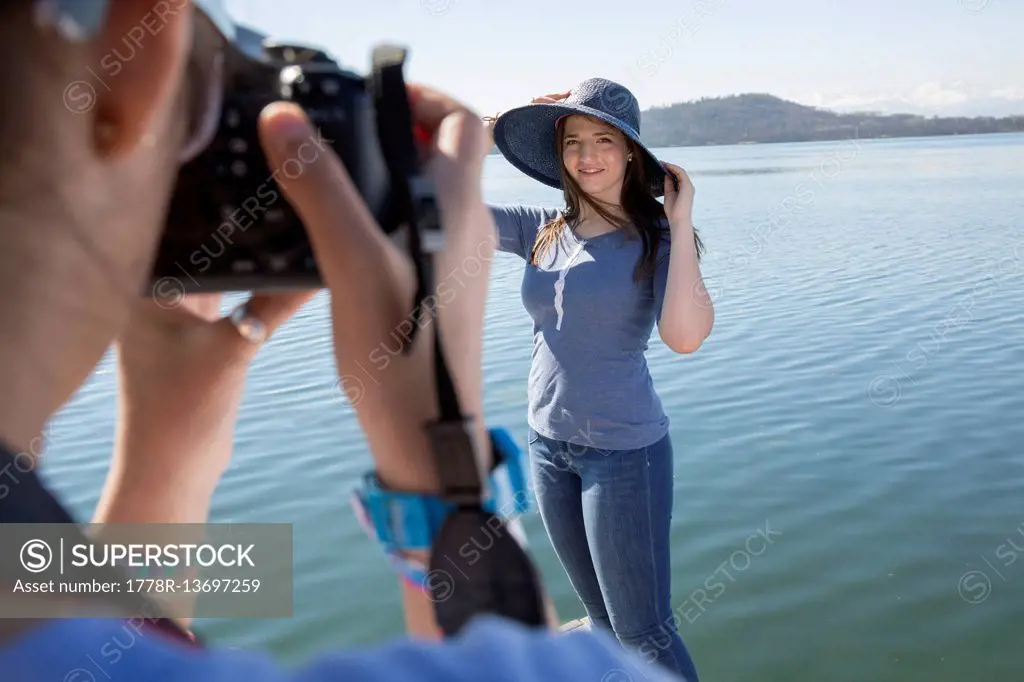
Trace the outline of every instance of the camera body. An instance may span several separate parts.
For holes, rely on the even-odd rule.
[[[304,227],[281,190],[330,150],[338,155],[372,214],[388,234],[400,227],[402,221],[395,208],[394,168],[390,168],[381,143],[389,136],[411,136],[411,117],[400,71],[400,57],[397,76],[382,81],[378,67],[370,78],[344,70],[324,53],[308,47],[273,43],[252,31],[247,39],[256,49],[244,50],[232,45],[226,55],[221,116],[216,136],[202,153],[181,167],[170,203],[166,223],[152,271],[149,295],[176,297],[191,291],[215,292],[319,287],[323,286]],[[270,102],[292,101],[303,108],[320,133],[301,144],[295,154],[277,168],[270,168],[258,138],[257,119]],[[382,124],[397,122],[404,130],[382,130]]]

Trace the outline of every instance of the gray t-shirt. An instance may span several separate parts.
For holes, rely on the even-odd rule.
[[[656,277],[634,282],[634,270],[642,254],[642,241],[617,231],[582,240],[566,229],[537,266],[526,265],[521,289],[522,301],[534,324],[532,360],[528,383],[528,425],[547,438],[605,450],[637,449],[655,443],[668,432],[669,421],[653,385],[644,353],[661,311],[668,273],[670,234],[666,227],[659,247]],[[498,249],[527,259],[540,227],[560,213],[557,209],[503,205],[490,207],[498,228]]]

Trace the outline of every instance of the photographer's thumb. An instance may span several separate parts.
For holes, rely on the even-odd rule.
[[[337,141],[323,137],[298,106],[278,101],[265,108],[260,117],[260,138],[276,181],[306,228],[325,285],[330,289],[335,316],[350,320],[355,318],[374,331],[390,329],[408,314],[416,280],[412,265],[385,236],[332,147]],[[354,337],[351,345],[361,345]],[[346,334],[336,325],[335,332]]]

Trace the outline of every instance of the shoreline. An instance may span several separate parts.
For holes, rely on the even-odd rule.
[[[881,136],[851,137],[834,137],[810,139],[801,139],[762,141],[751,141],[721,142],[701,144],[678,144],[649,147],[653,149],[700,148],[710,147],[757,146],[792,144],[836,142],[848,141],[852,139],[863,140],[926,140],[941,138],[987,137],[999,135],[1024,135],[1024,130],[1020,131],[1005,131],[958,133],[938,133],[930,135]],[[501,152],[494,145],[487,156],[501,156]]]

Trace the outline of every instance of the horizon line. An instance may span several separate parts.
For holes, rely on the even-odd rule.
[[[908,112],[873,110],[866,109],[862,110],[856,109],[842,111],[830,107],[806,104],[767,92],[751,91],[726,95],[704,96],[699,98],[649,106],[645,109],[641,109],[641,113],[655,109],[663,109],[686,104],[698,104],[705,101],[732,99],[746,97],[768,97],[776,100],[808,109],[839,115],[904,116],[913,116],[922,118],[1005,119],[1019,118],[1024,117],[1024,110],[1019,114],[997,115],[989,114],[967,115],[953,115],[936,113],[926,114]]]

